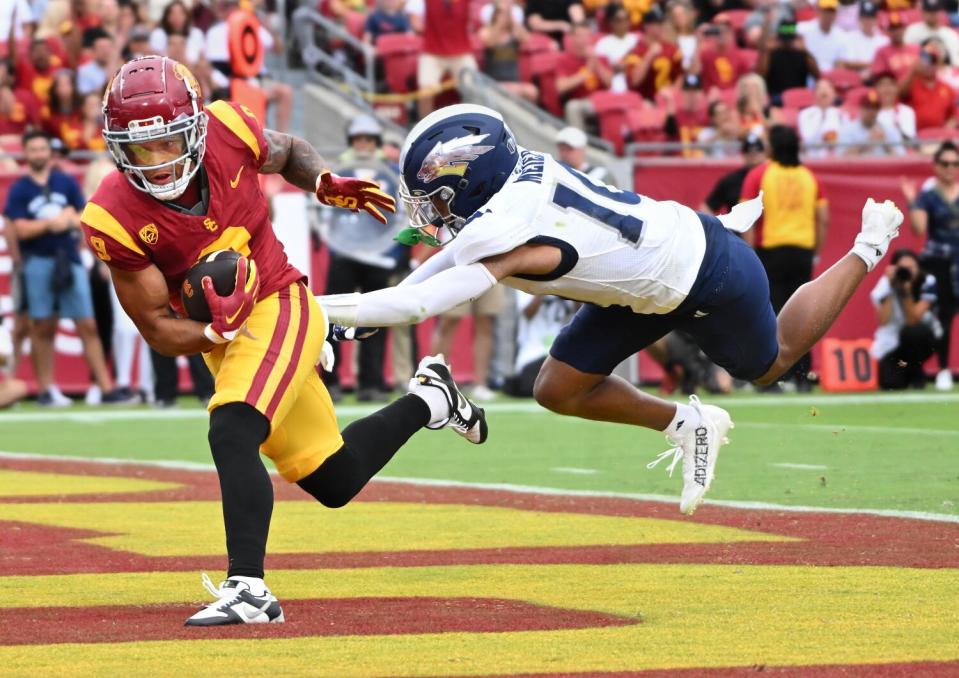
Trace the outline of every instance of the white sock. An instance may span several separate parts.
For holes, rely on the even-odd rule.
[[[677,403],[677,408],[675,413],[667,428],[663,431],[668,435],[676,437],[683,435],[690,431],[695,429],[699,425],[701,418],[699,411],[687,404]]]
[[[231,576],[228,580],[242,582],[248,585],[252,594],[256,596],[262,596],[268,590],[263,579],[259,578],[244,576]]]
[[[415,377],[410,381],[409,390],[410,393],[422,399],[430,409],[431,417],[429,424],[435,424],[447,420],[450,415],[450,406],[448,401],[442,390],[436,387],[420,384]]]

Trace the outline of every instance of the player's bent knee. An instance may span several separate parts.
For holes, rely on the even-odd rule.
[[[561,414],[568,413],[571,409],[571,395],[559,379],[554,378],[549,372],[548,368],[543,368],[537,376],[533,386],[533,396],[537,403],[548,410]]]
[[[215,464],[219,465],[228,456],[246,449],[252,449],[259,455],[259,447],[269,433],[269,422],[262,414],[250,405],[240,402],[226,403],[211,412],[208,439]]]
[[[313,472],[297,482],[299,486],[327,508],[336,509],[347,505],[362,489],[368,479],[359,468],[353,454],[346,443],[340,449],[328,458]]]

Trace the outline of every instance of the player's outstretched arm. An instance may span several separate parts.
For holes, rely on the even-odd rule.
[[[210,350],[214,345],[204,334],[205,324],[194,320],[177,318],[171,313],[167,286],[163,275],[154,264],[139,271],[126,271],[110,268],[111,275],[120,303],[148,344],[159,353],[172,356],[192,354]]]
[[[290,183],[305,191],[314,192],[321,203],[331,206],[349,209],[353,211],[364,210],[383,223],[387,221],[381,210],[395,212],[395,199],[379,189],[376,183],[350,177],[339,177],[328,169],[322,156],[306,141],[298,137],[270,130],[263,130],[268,146],[268,158],[260,168],[260,173],[279,173]]]
[[[416,324],[421,321],[448,311],[462,303],[478,298],[504,278],[521,273],[542,275],[554,270],[562,260],[559,248],[546,245],[524,245],[511,251],[470,264],[453,266],[417,282],[362,294],[358,293],[320,296],[318,300],[327,312],[330,322],[351,327],[361,326],[374,327]]]

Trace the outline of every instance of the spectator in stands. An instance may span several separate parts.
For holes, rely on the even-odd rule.
[[[186,41],[186,59],[185,63],[194,64],[199,61],[204,49],[204,33],[192,24],[192,18],[183,0],[174,0],[165,6],[159,25],[149,33],[149,44],[152,51],[157,54],[167,54],[167,43],[170,35],[182,35]]]
[[[950,140],[941,144],[933,156],[935,178],[933,184],[918,192],[914,182],[903,180],[902,191],[908,202],[910,226],[916,235],[927,237],[921,256],[922,267],[936,278],[938,296],[938,316],[944,332],[937,346],[940,370],[936,378],[936,388],[942,390],[951,390],[954,382],[949,367],[949,358],[953,319],[956,314],[959,295],[959,148]]]
[[[756,134],[764,137],[766,128],[770,120],[769,96],[767,92],[765,80],[756,73],[748,73],[739,79],[737,86],[736,110],[738,115],[740,126],[743,134]]]
[[[102,96],[97,93],[87,94],[83,99],[81,112],[80,141],[78,148],[93,151],[106,151],[106,145],[102,135],[103,128],[102,109]]]
[[[696,12],[697,20],[701,23],[708,23],[713,22],[717,15],[730,10],[740,10],[747,9],[751,6],[740,0],[693,0],[693,6]]]
[[[596,54],[607,62],[613,73],[609,90],[616,92],[624,92],[629,88],[626,74],[627,68],[627,59],[638,43],[638,37],[636,33],[630,32],[630,19],[626,8],[619,4],[613,3],[606,6],[605,11],[605,20],[611,32],[600,39],[595,45],[594,49]]]
[[[842,152],[847,155],[863,155],[880,156],[903,155],[905,151],[902,136],[896,127],[882,122],[878,117],[880,105],[878,93],[874,90],[869,90],[860,97],[858,118],[845,121],[840,130],[839,141],[842,146]]]
[[[708,105],[709,126],[702,129],[696,139],[699,144],[709,144],[705,152],[708,157],[719,159],[734,157],[738,151],[740,128],[738,119],[734,111],[722,100],[715,100]],[[686,76],[687,78],[696,76]]]
[[[687,0],[670,0],[667,11],[667,22],[665,28],[665,33],[669,40],[678,46],[681,56],[681,63],[683,71],[690,72],[699,49],[699,42],[695,27],[695,16],[692,8]]]
[[[34,370],[40,390],[38,405],[71,404],[61,396],[57,398],[54,383],[54,338],[59,317],[72,318],[83,345],[85,357],[106,403],[122,402],[122,396],[113,389],[93,316],[88,278],[78,256],[79,212],[85,207],[82,192],[76,180],[52,167],[51,145],[43,132],[28,132],[23,139],[24,154],[28,164],[27,173],[11,186],[4,214],[13,222],[22,253],[28,310],[32,321],[31,340]]]
[[[824,157],[831,153],[838,138],[840,129],[843,123],[841,110],[836,105],[836,91],[831,82],[825,79],[821,79],[816,83],[814,104],[801,110],[798,117],[798,131],[808,157]]]
[[[751,133],[742,140],[741,147],[743,166],[720,178],[707,197],[703,206],[703,211],[707,211],[713,214],[721,214],[728,213],[740,200],[743,193],[742,188],[745,177],[752,169],[766,160],[765,145],[761,137]]]
[[[421,18],[423,29],[423,47],[418,59],[417,78],[421,96],[417,99],[420,119],[433,111],[435,95],[440,91],[443,76],[447,71],[456,80],[464,69],[477,70],[477,65],[472,53],[469,33],[470,11],[469,2],[450,2],[446,0],[410,0],[407,4],[407,12]]]
[[[762,164],[750,171],[744,179],[742,200],[755,198],[760,190],[764,191],[765,210],[760,222],[744,236],[754,246],[768,276],[770,288],[770,300],[777,315],[794,291],[811,279],[814,259],[825,241],[828,224],[828,205],[820,190],[818,181],[813,173],[801,164],[799,157],[799,138],[795,130],[785,125],[775,125],[769,130],[770,161]],[[786,376],[795,379],[798,389],[805,391],[811,388],[807,375],[811,364],[807,354]]]
[[[835,66],[842,53],[849,38],[846,32],[835,25],[836,13],[838,6],[838,0],[817,0],[817,18],[798,23],[796,29],[799,36],[803,38],[805,48],[815,59],[820,72],[832,70]]]
[[[408,17],[404,12],[404,0],[377,0],[376,6],[366,17],[362,39],[367,45],[375,45],[377,39],[382,35],[401,33],[408,33],[412,31],[412,26]]]
[[[747,18],[743,26],[743,31],[746,45],[761,49],[774,31],[784,24],[795,26],[795,13],[790,4],[773,0],[755,0],[756,9]]]
[[[483,23],[479,31],[479,36],[485,48],[484,72],[509,91],[534,103],[538,100],[538,88],[531,83],[520,81],[518,62],[520,48],[528,40],[529,34],[525,27],[522,8],[515,4],[514,0],[498,0],[481,8],[480,17]]]
[[[800,87],[807,87],[811,78],[819,78],[820,70],[815,59],[798,38],[796,22],[788,21],[778,24],[776,38],[762,36],[759,45],[759,54],[756,71],[764,79],[772,101],[776,105],[781,105],[781,96],[785,90]]]
[[[653,5],[644,17],[643,28],[643,40],[638,44],[630,58],[630,66],[628,78],[631,88],[638,91],[646,100],[654,101],[656,93],[677,83],[683,72],[682,65],[682,56],[677,46],[666,38],[663,25],[664,15],[658,5]]]
[[[615,180],[605,166],[592,164],[588,162],[586,155],[588,140],[587,135],[577,127],[567,126],[560,130],[555,137],[557,152],[557,158],[563,163],[584,174],[595,181],[615,186]]]
[[[899,86],[892,72],[887,71],[878,73],[874,78],[875,88],[879,99],[880,107],[878,118],[881,124],[897,129],[904,140],[912,140],[916,138],[917,129],[915,112],[911,107],[899,101]]]
[[[105,87],[108,79],[118,67],[119,51],[112,36],[101,28],[97,27],[91,31],[91,45],[92,59],[80,66],[77,72],[77,89],[82,96],[93,93],[101,93]]]
[[[43,128],[51,138],[61,139],[69,150],[80,148],[82,144],[80,140],[81,132],[83,99],[77,89],[73,71],[62,69],[56,73],[50,91],[48,106],[43,111]]]
[[[921,0],[922,20],[908,26],[905,32],[904,39],[906,44],[922,45],[931,38],[938,38],[946,48],[950,63],[959,65],[959,35],[951,27],[941,24],[940,16],[944,9],[943,0]]]
[[[121,55],[124,60],[128,60],[139,57],[148,55],[152,53],[149,43],[149,38],[150,32],[148,28],[139,25],[132,27],[128,35],[128,40],[122,51]]]
[[[879,326],[876,330],[871,352],[878,362],[879,388],[886,390],[900,390],[910,387],[922,389],[927,384],[923,364],[934,353],[937,340],[941,339],[942,328],[934,312],[938,299],[936,279],[921,269],[918,256],[913,250],[901,249],[894,252],[883,276],[879,278],[869,297],[876,309]]]
[[[595,52],[592,42],[592,32],[588,25],[581,24],[574,27],[571,37],[571,51],[563,53],[556,67],[557,77],[556,84],[557,90],[564,103],[564,112],[566,120],[569,124],[585,130],[595,111],[588,96],[594,92],[608,88],[612,80],[612,72],[608,65]]]
[[[665,105],[667,115],[664,124],[664,130],[669,140],[691,143],[699,140],[701,131],[711,125],[701,81],[698,75],[690,73],[683,76],[681,86],[663,89],[657,98]],[[695,151],[685,151],[684,155],[700,155]]]
[[[737,46],[735,31],[728,20],[721,21],[717,19],[716,25],[707,25],[703,30],[702,48],[699,55],[700,73],[705,91],[711,94],[713,89],[725,90],[732,89],[736,84],[739,78],[750,70],[750,66]]]
[[[56,55],[52,54],[50,47],[46,40],[35,38],[30,43],[28,56],[25,60],[18,54],[19,50],[11,50],[10,57],[14,64],[14,70],[16,77],[16,86],[30,91],[43,106],[47,103],[54,74],[62,67],[63,61]]]
[[[0,143],[13,140],[3,137],[13,137],[19,145],[19,139],[27,129],[39,126],[39,112],[36,100],[30,92],[22,88],[14,89],[14,80],[12,68],[7,60],[3,59],[0,62]]]
[[[868,75],[878,50],[890,44],[890,39],[878,29],[878,17],[879,5],[873,0],[863,0],[859,6],[859,29],[848,33],[848,37],[837,63],[838,66],[856,71],[864,76]]]
[[[516,292],[516,302],[519,315],[516,337],[516,355],[514,373],[504,384],[504,393],[516,397],[532,397],[535,380],[553,342],[560,331],[569,321],[576,309],[578,303],[550,295],[533,295],[523,292]]]
[[[549,34],[562,48],[564,36],[572,31],[573,27],[586,21],[586,16],[583,6],[576,0],[526,0],[526,9],[527,25],[530,31]]]
[[[206,31],[203,55],[212,67],[210,76],[215,88],[224,93],[229,92],[230,80],[233,76],[231,61],[229,31],[227,21],[231,13],[250,11],[237,4],[237,0],[222,0],[217,9],[220,20]],[[267,103],[274,106],[276,118],[275,129],[284,132],[288,130],[293,102],[293,90],[290,85],[268,78],[265,61],[256,79],[260,88],[266,96]],[[282,43],[276,40],[265,25],[260,21],[258,36],[265,51],[282,51]]]
[[[919,59],[907,77],[900,85],[900,95],[903,101],[909,104],[915,110],[917,129],[955,127],[957,122],[956,117],[956,96],[952,89],[938,77],[938,67],[946,57],[940,41],[934,39],[924,43],[920,52]]]
[[[872,75],[885,72],[892,72],[897,80],[901,80],[908,76],[918,59],[919,49],[918,44],[908,44],[904,42],[905,26],[902,14],[897,11],[893,11],[888,14],[888,33],[891,43],[881,48],[876,52],[872,67]]]

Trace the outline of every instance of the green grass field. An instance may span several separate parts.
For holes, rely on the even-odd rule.
[[[897,395],[832,396],[823,394],[800,396],[734,396],[711,400],[729,409],[737,426],[720,460],[709,499],[797,506],[927,512],[959,518],[959,394],[926,392]],[[671,480],[660,467],[648,472],[644,465],[667,447],[661,433],[556,416],[527,401],[501,400],[488,407],[491,435],[485,447],[472,447],[448,431],[419,433],[382,472],[384,477],[426,479],[584,491],[677,497],[681,483],[678,472]],[[52,413],[26,405],[0,416],[0,447],[5,452],[209,463],[205,412],[189,404],[178,410],[76,408]],[[339,408],[342,424],[372,409],[348,403]]]

